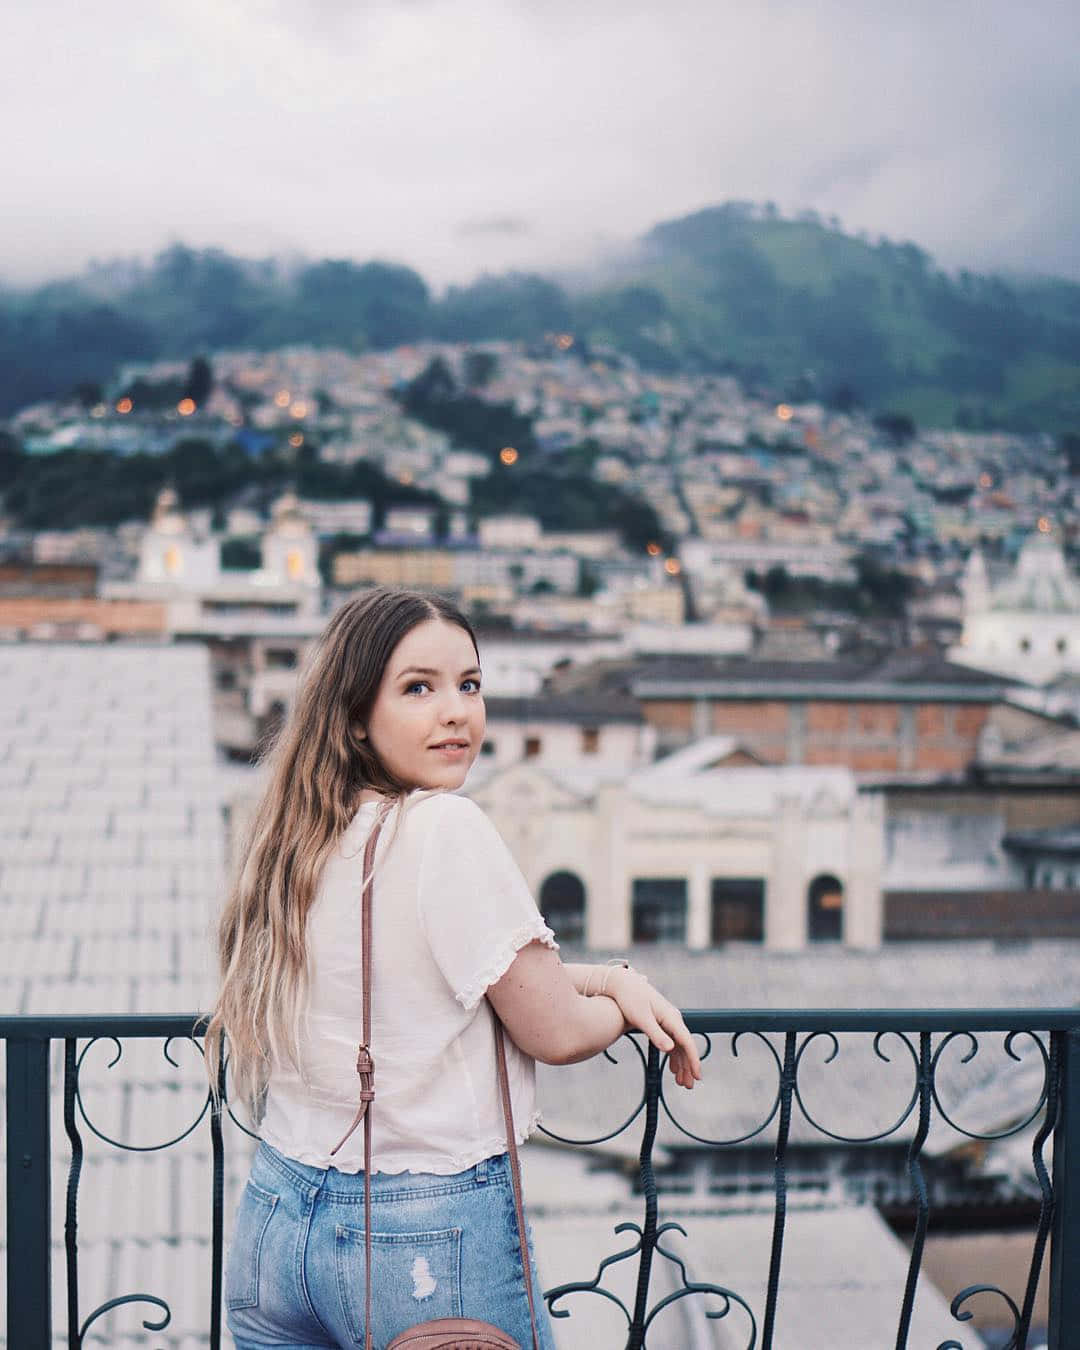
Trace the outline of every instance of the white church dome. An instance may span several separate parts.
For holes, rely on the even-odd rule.
[[[1009,578],[993,589],[990,600],[990,609],[1017,612],[1080,614],[1080,582],[1070,575],[1062,547],[1049,533],[1037,533],[1029,538],[1021,549],[1014,572]]]

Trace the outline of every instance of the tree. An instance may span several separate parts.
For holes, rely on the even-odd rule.
[[[347,260],[327,260],[307,266],[297,278],[297,326],[307,329],[308,337],[356,350],[366,345],[382,349],[414,340],[431,330],[429,293],[421,277],[409,267],[379,262],[357,265]]]
[[[786,568],[778,564],[770,567],[765,574],[762,585],[763,592],[770,602],[781,599],[791,590],[792,580]]]
[[[582,598],[592,598],[601,587],[601,582],[595,570],[588,561],[581,559],[579,566],[579,577],[577,591],[578,596]]]
[[[0,430],[0,488],[13,481],[22,466],[23,456],[21,445],[12,434],[6,431]]]
[[[199,408],[205,403],[213,389],[214,379],[210,363],[205,356],[199,355],[194,358],[190,366],[184,390],[184,397],[190,398]]]
[[[873,420],[874,426],[889,438],[897,446],[906,444],[914,438],[916,433],[916,426],[914,420],[909,414],[893,411],[885,411],[875,416]]]
[[[1066,472],[1071,476],[1080,476],[1080,432],[1070,431],[1062,434],[1059,441],[1059,447],[1066,460]]]
[[[902,617],[905,612],[907,601],[914,589],[914,582],[909,576],[894,569],[886,568],[872,555],[860,554],[855,560],[857,597],[862,611],[890,617]]]
[[[454,376],[443,356],[436,356],[406,387],[402,396],[402,401],[407,410],[416,412],[420,417],[429,405],[444,403],[456,398],[458,391]]]
[[[451,286],[437,310],[439,330],[447,339],[459,341],[479,341],[495,338],[533,340],[548,332],[572,329],[572,312],[566,296],[558,285],[536,274],[511,273],[502,277],[484,276],[466,287]]]
[[[487,385],[496,373],[498,366],[498,359],[493,353],[481,350],[470,350],[465,353],[463,367],[464,383],[468,389],[479,389]]]
[[[103,390],[99,382],[88,380],[83,380],[76,383],[72,391],[72,396],[85,410],[103,402]]]
[[[849,413],[861,405],[861,400],[856,390],[848,384],[842,382],[833,385],[828,389],[824,397],[825,405],[832,410],[843,413]]]

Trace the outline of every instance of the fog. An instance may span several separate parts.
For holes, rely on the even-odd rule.
[[[853,229],[919,242],[944,265],[1080,276],[1080,178],[1075,174],[1080,6],[1036,0],[1025,7],[998,0],[886,3],[691,0],[654,3],[552,0],[311,0],[301,5],[280,0],[109,0],[95,7],[43,0],[33,6],[9,7],[3,21],[6,200],[0,218],[0,278],[23,283],[72,272],[93,258],[150,254],[175,240],[240,253],[395,259],[415,266],[435,285],[509,267],[563,268],[623,247],[655,222],[731,198],[774,201],[785,212],[811,207]]]

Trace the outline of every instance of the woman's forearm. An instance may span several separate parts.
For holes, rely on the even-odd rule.
[[[572,963],[564,963],[564,968],[578,993],[584,995],[587,982],[592,975],[591,991],[595,993],[602,977],[600,972],[605,968],[594,964]]]
[[[628,1024],[619,1006],[614,999],[606,995],[578,997],[572,1031],[569,1036],[567,1047],[560,1059],[560,1063],[567,1064],[577,1063],[588,1059],[606,1049],[628,1029]]]

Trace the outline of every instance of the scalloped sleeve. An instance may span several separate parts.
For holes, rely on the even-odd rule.
[[[425,840],[419,877],[418,898],[419,921],[435,962],[454,996],[467,1012],[476,1007],[489,987],[507,971],[519,949],[535,939],[558,951],[555,935],[542,916],[524,878],[505,842],[482,809],[468,798],[447,795],[438,800],[438,815]]]

